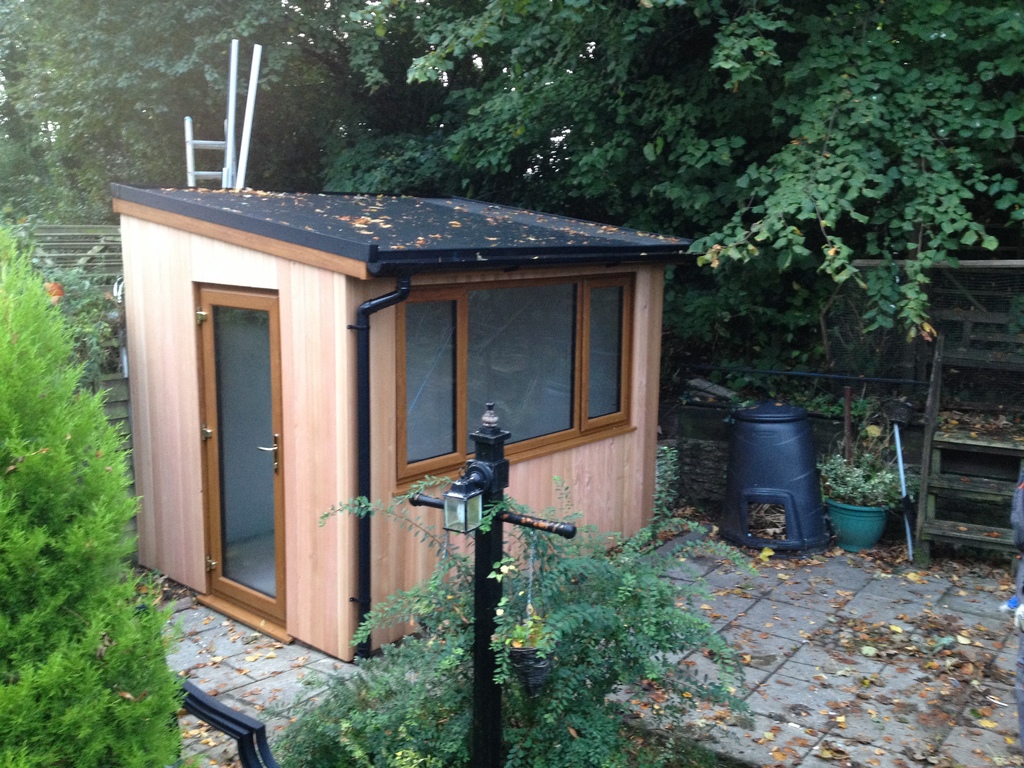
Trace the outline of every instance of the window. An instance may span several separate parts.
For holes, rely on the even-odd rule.
[[[628,426],[628,375],[632,282],[629,276],[533,282],[523,285],[493,284],[417,290],[399,309],[398,344],[399,408],[404,417],[398,423],[399,472],[403,479],[457,467],[473,447],[468,435],[478,427],[486,402],[494,402],[501,426],[511,432],[508,455],[561,447]]]

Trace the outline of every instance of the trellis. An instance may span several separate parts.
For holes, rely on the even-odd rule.
[[[103,278],[102,282],[112,285],[122,271],[122,257],[120,227],[101,225],[39,225],[32,232],[34,244],[33,260],[39,268],[54,267],[63,269],[80,268],[94,277]]]

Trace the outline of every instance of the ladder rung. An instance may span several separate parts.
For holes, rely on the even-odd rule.
[[[192,140],[191,144],[194,149],[213,150],[224,150],[226,147],[226,142],[222,140]]]

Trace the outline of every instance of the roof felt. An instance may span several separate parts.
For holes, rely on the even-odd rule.
[[[463,199],[263,192],[202,189],[144,189],[115,184],[111,191],[117,199],[366,262],[369,273],[380,275],[442,270],[587,263],[651,262],[675,260],[686,254],[690,239],[658,236],[612,226]]]

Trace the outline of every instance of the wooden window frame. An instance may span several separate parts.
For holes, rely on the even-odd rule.
[[[579,397],[578,416],[580,420],[580,431],[584,434],[618,426],[627,421],[630,410],[631,383],[629,378],[632,358],[633,282],[630,277],[617,277],[585,278],[582,285],[580,305],[577,312],[578,329],[581,351],[576,355],[580,362],[577,378]],[[617,287],[622,289],[622,298],[620,338],[619,409],[614,412],[595,417],[589,417],[589,383],[582,374],[590,371],[590,336],[591,298],[593,289]]]
[[[278,291],[210,284],[194,284],[194,300],[199,310],[207,313],[207,320],[196,326],[196,340],[199,360],[200,408],[202,421],[213,428],[210,437],[202,441],[203,463],[203,489],[205,545],[208,561],[214,565],[207,568],[207,594],[199,600],[208,598],[211,606],[251,622],[254,615],[273,623],[262,628],[274,637],[286,637],[287,594],[285,485],[286,479],[284,456],[287,445],[284,431],[280,299]],[[218,306],[267,312],[269,327],[272,425],[279,437],[279,470],[274,473],[275,569],[275,597],[270,597],[242,583],[227,578],[223,570],[223,529],[220,521],[222,500],[220,465],[221,437],[219,433],[216,368],[216,347],[214,337],[214,308]]]
[[[510,460],[517,461],[553,453],[629,431],[633,428],[629,421],[632,396],[632,357],[633,349],[635,274],[625,273],[612,275],[488,282],[415,288],[407,301],[397,306],[396,329],[396,427],[397,479],[401,484],[429,475],[445,475],[457,470],[471,455],[468,443],[467,405],[468,387],[469,293],[478,290],[522,288],[557,285],[573,285],[575,289],[574,345],[572,381],[573,387],[572,426],[568,429],[508,444],[506,454]],[[406,412],[407,405],[406,356],[406,306],[411,303],[450,301],[456,304],[455,363],[455,448],[453,452],[410,463],[407,459],[408,453]],[[588,414],[590,349],[589,342],[591,295],[595,288],[618,287],[622,289],[619,395],[619,408],[616,412],[591,418]]]

